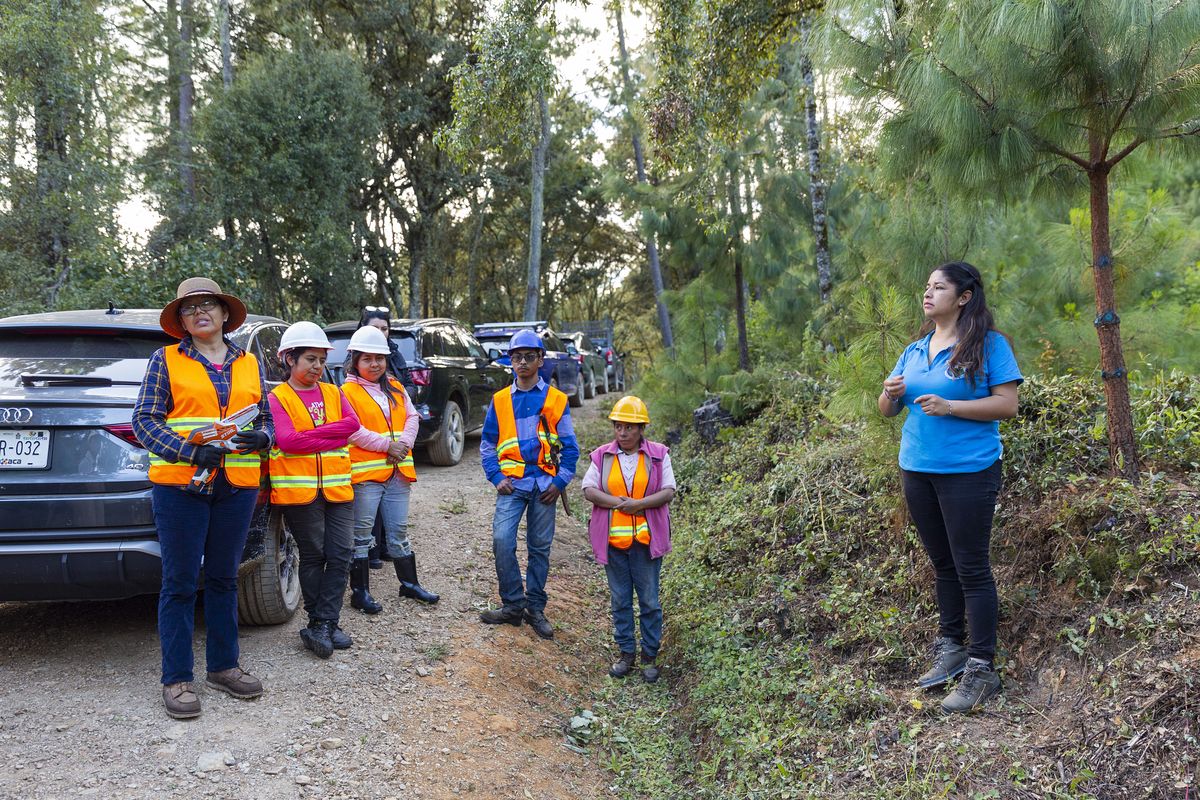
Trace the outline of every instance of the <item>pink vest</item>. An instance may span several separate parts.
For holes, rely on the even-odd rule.
[[[649,548],[651,558],[658,559],[671,551],[669,504],[653,509],[648,509],[644,512],[651,536]],[[608,564],[609,509],[593,506],[589,527],[589,537],[596,560],[600,564]],[[662,489],[662,463],[669,450],[666,446],[643,438],[640,449],[646,456],[649,467],[649,479],[646,490],[648,496]],[[609,468],[619,449],[614,440],[598,448],[591,453],[591,461],[600,472],[602,488]]]

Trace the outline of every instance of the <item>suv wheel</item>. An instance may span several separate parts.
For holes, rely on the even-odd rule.
[[[240,622],[250,625],[265,625],[280,624],[290,620],[302,602],[298,571],[299,556],[298,547],[283,517],[282,511],[277,508],[271,511],[266,535],[263,542],[264,552],[258,563],[238,576],[238,606]]]
[[[452,466],[458,464],[462,457],[465,440],[465,424],[461,408],[455,400],[449,400],[441,419],[441,425],[435,438],[429,442],[427,449],[431,462],[438,466]]]
[[[583,406],[583,396],[584,392],[582,371],[576,376],[575,386],[575,390],[568,398],[569,406],[574,408]]]
[[[591,399],[595,397],[596,389],[594,374],[589,373],[584,382],[584,399]],[[583,381],[583,377],[581,373],[581,381]]]

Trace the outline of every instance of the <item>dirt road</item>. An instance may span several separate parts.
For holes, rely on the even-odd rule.
[[[473,440],[461,465],[449,469],[419,464],[410,529],[424,584],[441,594],[442,602],[432,609],[396,597],[397,581],[390,568],[371,573],[385,612],[371,618],[345,607],[341,624],[357,645],[322,662],[303,649],[297,635],[303,614],[283,626],[241,629],[243,666],[263,679],[267,691],[259,701],[242,702],[197,684],[204,708],[201,718],[183,723],[169,719],[161,708],[155,597],[104,603],[0,604],[0,798],[160,798],[165,797],[262,798],[588,798],[601,796],[605,775],[586,758],[563,746],[562,727],[573,711],[571,698],[587,680],[602,680],[604,655],[586,642],[586,632],[606,619],[606,595],[587,595],[591,566],[583,526],[560,511],[552,561],[547,615],[557,626],[555,641],[541,641],[528,626],[483,626],[477,612],[497,596],[489,530],[495,491],[484,481]],[[197,675],[203,679],[203,624],[197,619]]]

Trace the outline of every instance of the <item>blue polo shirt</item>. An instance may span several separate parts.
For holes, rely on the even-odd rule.
[[[929,346],[932,333],[908,346],[902,353],[889,377],[903,375],[907,388],[902,399],[909,411],[903,426],[899,460],[900,468],[910,471],[944,474],[977,472],[989,468],[1003,454],[998,421],[983,422],[952,416],[927,416],[913,400],[925,394],[934,394],[952,402],[980,399],[990,396],[992,386],[1023,380],[1010,344],[1002,334],[992,330],[985,339],[983,368],[973,384],[967,377],[951,375],[948,368],[954,346],[944,348],[929,360]]]

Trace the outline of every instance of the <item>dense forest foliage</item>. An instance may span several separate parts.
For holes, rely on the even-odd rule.
[[[329,322],[381,301],[411,316],[445,315],[476,322],[534,315],[556,321],[611,317],[667,416],[680,419],[710,391],[741,392],[759,365],[786,363],[860,382],[874,382],[920,319],[915,296],[933,264],[963,258],[981,266],[998,319],[1027,371],[1118,376],[1172,368],[1195,371],[1200,354],[1200,161],[1192,157],[1198,91],[1196,4],[1169,2],[915,4],[660,0],[649,7],[459,2],[282,3],[271,0],[176,0],[138,4],[85,0],[0,2],[0,306],[5,313],[84,306],[160,304],[180,277],[204,272],[237,287],[256,311]],[[604,27],[612,58],[590,72],[588,92],[556,66],[598,33],[578,19]],[[1104,172],[1108,239],[1098,245],[1089,164]],[[121,210],[149,206],[157,220],[144,243],[121,228]],[[650,32],[630,51],[624,33],[630,21]],[[1043,61],[1013,57],[1046,46]]]

